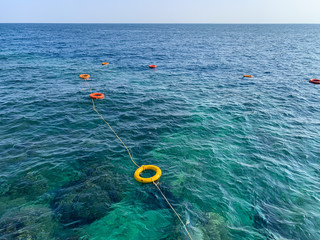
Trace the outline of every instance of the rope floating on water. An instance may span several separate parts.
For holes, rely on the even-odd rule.
[[[119,140],[123,145],[127,151],[131,160],[135,166],[140,167],[133,159],[131,154],[130,151],[125,144],[113,129],[109,124],[103,117],[96,108],[94,103],[94,99],[93,98],[91,99],[93,104],[93,109],[100,117],[108,126],[114,134]]]
[[[192,238],[187,228],[185,223],[183,221],[179,215],[175,210],[168,200],[159,187],[158,184],[153,181],[153,183],[157,188],[160,192],[163,197],[166,201],[170,207],[176,215],[180,221],[183,225],[185,229],[187,234],[191,240],[192,240]]]
[[[108,126],[110,129],[126,149],[131,160],[134,165],[139,168],[141,167],[134,161],[130,151],[126,145],[117,134],[110,125],[103,117],[96,108],[94,101],[94,98],[91,98],[93,109]],[[182,224],[188,236],[191,240],[193,240],[188,230],[186,225],[183,221],[180,216],[175,210],[159,187],[157,183],[151,178],[153,184],[154,184],[170,207]],[[93,93],[89,83],[86,82],[90,90],[91,94]],[[161,173],[161,170],[160,171]]]

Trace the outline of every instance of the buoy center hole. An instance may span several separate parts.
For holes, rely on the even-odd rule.
[[[152,170],[147,170],[143,171],[140,175],[140,177],[145,178],[149,178],[154,176],[156,172]]]

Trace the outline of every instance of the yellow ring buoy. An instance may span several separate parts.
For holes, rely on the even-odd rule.
[[[160,168],[156,166],[152,165],[143,165],[135,171],[134,176],[135,180],[142,183],[150,183],[156,181],[160,178],[162,173]],[[156,172],[156,174],[152,177],[148,178],[144,178],[140,177],[140,174],[145,170],[152,170]]]

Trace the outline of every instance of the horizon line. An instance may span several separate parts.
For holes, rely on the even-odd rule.
[[[0,22],[0,24],[200,24],[227,24],[240,24],[238,25],[244,24],[248,24],[246,25],[253,24],[257,25],[259,24],[263,25],[264,24],[270,24],[268,25],[276,24],[274,25],[281,24],[320,24],[320,21],[319,23],[307,22],[279,22],[275,23],[269,22],[264,22],[258,23],[260,22],[254,23],[250,22],[246,23],[222,23],[209,23],[193,22],[195,23],[184,22],[178,23],[180,22],[167,22],[169,23],[163,22],[131,22],[133,23],[127,22],[79,22]]]

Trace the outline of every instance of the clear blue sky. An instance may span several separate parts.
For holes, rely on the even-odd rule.
[[[17,22],[48,23],[320,23],[320,0],[191,0],[148,0],[52,0],[0,0],[0,22]]]

